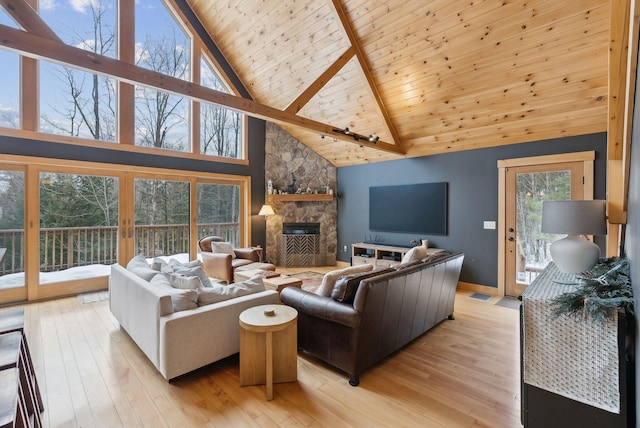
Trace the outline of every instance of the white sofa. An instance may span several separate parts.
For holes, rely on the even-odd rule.
[[[278,293],[273,290],[262,291],[208,305],[175,312],[171,294],[160,288],[152,286],[150,282],[135,274],[120,265],[116,264],[111,266],[111,275],[109,280],[110,310],[121,325],[159,371],[165,379],[169,380],[239,352],[239,314],[246,309],[258,305],[279,303]]]

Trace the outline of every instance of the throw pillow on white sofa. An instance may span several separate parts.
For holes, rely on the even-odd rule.
[[[211,287],[211,282],[204,271],[201,260],[194,260],[186,263],[182,263],[173,258],[166,262],[161,259],[157,258],[153,260],[152,268],[158,268],[159,271],[168,275],[174,274],[180,274],[187,277],[196,276],[204,287]],[[177,282],[171,281],[173,286],[179,288],[198,288],[199,285],[195,287],[191,287],[191,286],[184,281]]]
[[[242,296],[255,293],[266,290],[261,276],[257,275],[243,282],[226,285],[215,285],[205,288],[200,288],[197,290],[198,296],[198,306],[202,306],[212,304]]]
[[[127,264],[126,269],[143,279],[149,281],[159,272],[152,269],[144,256],[141,254],[136,256]]]
[[[190,290],[174,288],[171,284],[168,278],[164,274],[156,272],[156,274],[149,282],[151,286],[160,288],[164,292],[171,296],[174,312],[177,312],[197,308],[198,294],[196,290]]]
[[[167,276],[170,283],[174,288],[190,290],[196,290],[202,286],[201,279],[197,276],[189,276],[179,273],[172,273]]]

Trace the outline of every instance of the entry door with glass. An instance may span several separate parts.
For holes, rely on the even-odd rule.
[[[505,178],[505,295],[510,296],[519,296],[524,290],[546,266],[550,260],[550,244],[561,236],[541,233],[542,205],[544,201],[555,200],[584,199],[583,161],[545,165],[533,165],[507,168]]]

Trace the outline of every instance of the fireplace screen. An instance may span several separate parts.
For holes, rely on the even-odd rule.
[[[283,223],[283,230],[279,264],[284,267],[305,266],[318,266],[320,259],[320,223]]]

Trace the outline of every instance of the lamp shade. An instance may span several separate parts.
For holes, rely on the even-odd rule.
[[[262,206],[258,214],[258,215],[263,216],[275,215],[275,212],[271,206],[267,204],[263,205]]]
[[[598,261],[600,254],[600,249],[596,244],[585,239],[580,235],[606,235],[606,210],[605,201],[599,200],[570,200],[568,201],[544,201],[543,203],[541,231],[545,233],[568,234],[565,238],[554,241],[550,247],[551,257],[560,271],[576,274],[590,270]]]
[[[543,201],[541,232],[548,233],[574,235],[606,235],[606,206],[604,200],[568,200],[564,201]]]

